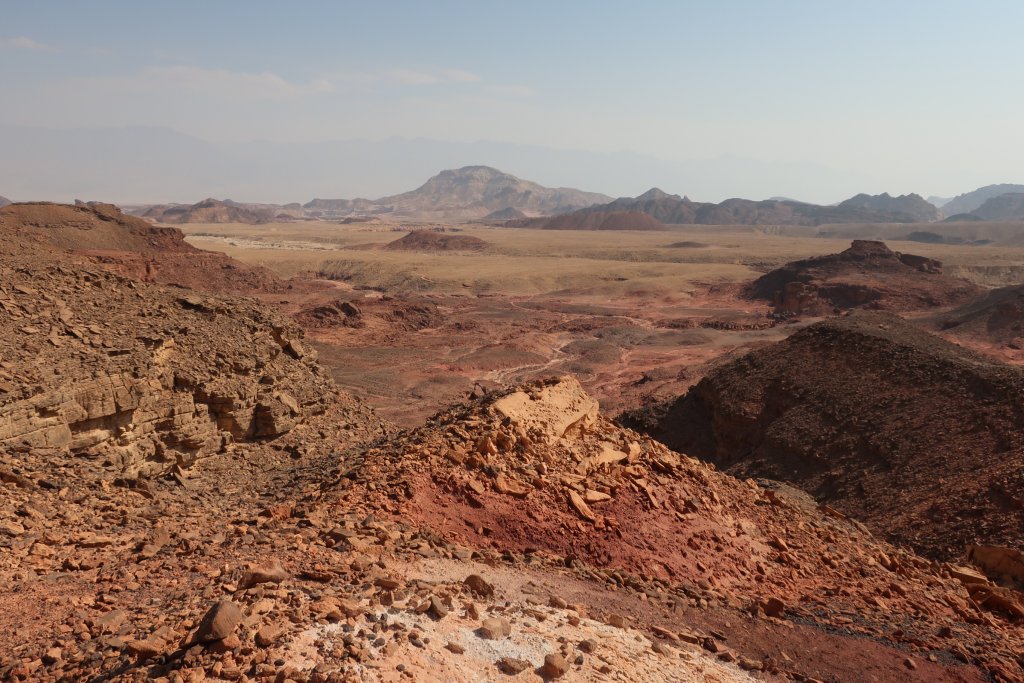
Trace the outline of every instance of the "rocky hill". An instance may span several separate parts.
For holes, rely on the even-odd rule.
[[[866,523],[873,531],[931,557],[949,560],[965,556],[970,545],[1022,548],[1024,529],[1024,437],[1019,427],[1024,406],[1024,370],[964,350],[890,314],[859,312],[808,327],[782,342],[757,350],[711,373],[684,396],[657,411],[630,418],[672,448],[712,462],[737,477],[765,477],[795,484],[828,505]]]
[[[843,628],[844,615],[856,615],[860,635],[883,644],[906,626],[904,603],[921,601],[915,611],[928,622],[951,613],[939,595],[969,594],[931,572],[930,565],[877,540],[833,508],[821,507],[787,486],[736,479],[608,421],[573,378],[560,378],[503,390],[440,413],[421,428],[370,448],[361,464],[342,485],[342,506],[365,506],[380,516],[427,526],[455,547],[486,545],[510,558],[527,557],[523,570],[547,564],[568,567],[575,576],[605,577],[623,590],[647,594],[646,606],[623,607],[608,623],[656,623],[655,633],[676,632],[683,622],[692,633],[675,637],[685,640],[717,618],[713,614],[726,605],[737,605],[759,618],[743,621],[748,632],[729,631],[728,646],[744,668],[764,669],[762,647],[779,635],[767,625],[780,616]],[[826,646],[818,631],[797,629],[806,645],[790,656],[803,660],[818,647],[829,647],[828,668],[804,675],[823,680],[864,680],[849,644],[833,638]],[[895,571],[912,585],[937,581],[935,595],[919,589],[892,590]],[[914,624],[918,637],[935,644],[933,626]],[[574,600],[564,592],[549,599],[553,606]],[[901,680],[901,672],[881,673],[881,680]],[[822,597],[822,586],[849,586]],[[673,603],[677,611],[671,617],[662,610]],[[601,614],[603,608],[592,604],[588,614]],[[933,669],[926,675],[940,680],[943,674]]]
[[[987,200],[980,206],[972,211],[971,215],[985,221],[1019,221],[1024,220],[1024,192],[1014,192],[1002,194]]]
[[[940,219],[940,210],[917,194],[911,194],[894,197],[886,193],[878,195],[869,195],[861,193],[842,202],[837,206],[841,209],[849,208],[862,209],[890,215],[897,218],[891,222],[932,222]]]
[[[898,310],[915,310],[951,305],[965,301],[980,293],[980,289],[968,281],[943,275],[941,263],[933,259],[891,251],[882,241],[855,240],[844,252],[789,263],[760,277],[744,289],[744,296],[772,302],[777,313],[784,315],[827,315],[839,310],[858,308]]]
[[[527,218],[526,214],[521,210],[511,207],[506,207],[492,212],[483,217],[481,220],[487,222],[502,222],[512,220]]]
[[[640,211],[665,224],[742,225],[789,225],[812,226],[835,223],[907,223],[937,220],[939,216],[937,209],[916,195],[893,198],[886,194],[877,196],[859,195],[836,206],[823,206],[790,200],[778,199],[758,201],[735,198],[718,203],[695,202],[686,197],[668,194],[657,188],[652,189],[636,198],[620,198],[606,204],[596,205],[579,210],[578,214]]]
[[[203,223],[233,223],[256,224],[269,222],[281,214],[286,218],[294,217],[294,211],[289,212],[280,207],[265,205],[255,208],[233,202],[208,198],[192,205],[159,205],[148,207],[140,215],[160,223],[178,224]]]
[[[973,191],[959,195],[945,203],[942,207],[942,211],[945,216],[952,216],[958,214],[970,214],[983,205],[988,200],[1009,193],[1024,193],[1024,185],[1016,184],[994,184],[979,188]]]
[[[965,304],[936,318],[936,322],[941,330],[956,338],[981,341],[1018,347],[1024,345],[1024,285],[1013,285],[992,290]]]
[[[82,257],[97,265],[141,281],[178,285],[216,293],[248,294],[255,290],[274,291],[286,286],[266,269],[249,267],[222,254],[196,249],[185,241],[183,233],[176,228],[157,227],[142,219],[124,214],[115,205],[94,203],[67,205],[44,203],[16,203],[0,209],[0,237],[10,244],[18,244],[21,251],[33,248],[47,258],[56,258],[54,254]]]
[[[479,251],[491,246],[485,240],[468,235],[453,234],[426,230],[415,230],[400,238],[385,245],[385,249],[393,251]]]
[[[654,231],[667,229],[665,225],[650,215],[641,211],[581,211],[549,217],[509,221],[506,225],[512,227],[558,230],[599,230]]]
[[[0,265],[0,305],[5,313],[0,319],[3,392],[0,396],[0,446],[13,449],[67,449],[75,456],[111,460],[132,477],[147,476],[189,466],[198,458],[224,452],[232,443],[276,436],[290,430],[304,414],[323,412],[333,388],[301,344],[301,330],[243,300],[212,300],[196,294],[159,288],[100,271],[77,271],[59,263],[32,265],[9,261]]]
[[[566,212],[608,200],[608,196],[567,188],[547,188],[486,166],[469,166],[458,169],[442,171],[415,190],[374,200],[340,200],[316,199],[304,205],[311,215],[330,217],[342,217],[350,215],[393,215],[397,217],[442,220],[469,220],[480,219],[495,211],[512,209],[530,215],[548,215]]]

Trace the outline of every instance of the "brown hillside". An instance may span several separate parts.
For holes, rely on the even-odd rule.
[[[487,248],[490,244],[482,239],[468,235],[461,235],[425,230],[415,230],[402,237],[385,245],[384,249],[391,250],[414,251],[479,251]]]
[[[759,278],[745,288],[744,296],[772,302],[779,314],[827,315],[838,309],[866,308],[902,311],[952,305],[976,296],[981,290],[967,281],[942,275],[942,263],[933,259],[895,252],[879,241],[855,240],[845,252],[792,262]]]
[[[632,416],[626,422],[639,425],[671,447],[715,463],[736,476],[766,477],[792,483],[886,536],[930,556],[946,559],[963,558],[970,544],[1023,547],[1024,534],[1024,370],[968,352],[889,314],[859,312],[808,327],[786,340],[751,353],[711,373],[686,395],[658,411]]]
[[[640,211],[608,211],[604,212],[588,211],[581,211],[572,213],[543,218],[515,220],[506,224],[511,227],[535,228],[557,230],[614,230],[637,231],[655,231],[666,230],[666,226],[652,216]]]
[[[0,237],[16,251],[35,250],[40,259],[58,259],[69,254],[85,258],[108,269],[141,281],[177,285],[215,293],[250,293],[255,290],[272,291],[284,287],[280,280],[266,269],[249,267],[222,254],[200,250],[187,243],[182,232],[176,228],[154,226],[140,218],[124,214],[115,206],[109,204],[67,205],[44,203],[18,203],[0,209]]]

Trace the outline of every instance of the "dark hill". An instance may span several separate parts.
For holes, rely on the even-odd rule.
[[[832,313],[837,309],[868,308],[896,310],[911,310],[955,304],[979,293],[979,288],[967,281],[943,275],[941,262],[923,257],[895,252],[879,241],[855,240],[849,249],[843,252],[793,262],[763,275],[745,288],[744,295],[749,298],[771,301],[779,314],[822,315]]]
[[[852,208],[887,213],[901,218],[892,222],[931,222],[939,219],[940,215],[939,209],[916,194],[910,194],[893,197],[886,193],[878,195],[859,194],[839,204],[840,209]]]
[[[482,218],[483,221],[503,221],[523,219],[527,218],[527,215],[523,212],[513,207],[506,207],[492,212]]]
[[[626,418],[676,450],[713,462],[737,477],[766,477],[791,483],[896,541],[910,545],[925,555],[945,559],[961,557],[970,543],[1020,548],[1024,541],[1024,370],[968,352],[889,314],[859,312],[808,327],[784,341],[753,352],[711,373],[687,394],[659,410]]]
[[[989,199],[1008,193],[1019,193],[1024,192],[1024,185],[1016,184],[994,184],[979,188],[973,191],[959,195],[945,203],[942,207],[943,215],[950,216],[958,214],[968,214],[973,212],[984,204]]]
[[[1019,221],[1024,220],[1024,192],[1017,192],[1003,194],[989,199],[983,204],[972,212],[972,215],[982,220],[991,221]]]
[[[545,218],[511,221],[506,225],[513,227],[536,228],[554,230],[611,230],[634,231],[657,231],[666,229],[665,225],[646,213],[639,211],[582,211]]]
[[[795,201],[774,199],[759,201],[735,198],[718,203],[695,202],[687,197],[668,194],[656,187],[635,198],[626,197],[578,210],[577,214],[641,211],[666,224],[739,225],[790,225],[813,226],[834,223],[907,223],[936,220],[939,214],[935,208],[916,195],[894,198],[884,195],[874,197],[859,195],[837,206],[823,206]]]
[[[163,223],[180,224],[203,223],[232,223],[257,224],[269,222],[275,215],[274,210],[257,210],[229,201],[220,201],[212,198],[208,198],[192,205],[170,205],[162,207],[154,207],[145,213],[145,217],[153,219]]]
[[[936,320],[940,328],[958,338],[1001,344],[1018,343],[1024,336],[1024,285],[1014,285],[989,291],[982,296],[962,306],[940,316]]]
[[[480,251],[489,246],[488,242],[479,238],[467,235],[457,235],[425,230],[415,230],[398,239],[387,244],[384,248],[388,250],[411,251]]]

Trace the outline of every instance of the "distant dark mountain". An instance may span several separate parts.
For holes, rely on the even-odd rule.
[[[371,215],[389,214],[399,217],[440,220],[462,220],[479,219],[497,211],[511,210],[520,212],[524,215],[550,215],[569,212],[610,199],[605,195],[568,188],[549,188],[516,177],[487,166],[467,166],[462,168],[444,171],[434,176],[416,190],[375,200],[345,200],[315,199],[303,207],[312,215],[328,217],[341,217],[352,214]]]
[[[980,207],[988,200],[1003,194],[1024,192],[1024,185],[1016,184],[996,184],[982,187],[970,192],[958,196],[950,200],[942,207],[944,215],[949,216],[971,213]]]
[[[1010,192],[990,198],[979,207],[970,213],[983,221],[1019,221],[1024,220],[1024,192]]]
[[[548,217],[510,221],[506,224],[510,227],[535,228],[553,230],[604,230],[627,231],[652,231],[665,230],[666,226],[649,214],[637,210],[627,211],[588,211],[584,210]]]
[[[764,200],[728,199],[718,204],[698,202],[654,188],[635,198],[620,198],[608,203],[580,209],[577,213],[644,212],[664,224],[749,225],[793,225],[812,226],[834,223],[905,223],[934,221],[938,218],[938,211],[917,195],[910,195],[894,198],[886,194],[876,196],[858,195],[836,206],[823,206],[788,200]]]
[[[507,207],[494,211],[483,217],[483,221],[504,221],[522,219],[527,218],[526,214],[516,208],[510,207]]]
[[[982,219],[971,213],[960,213],[949,216],[940,222],[947,223],[976,222],[981,222]]]
[[[7,199],[6,197],[0,196],[0,207],[2,207],[8,205],[12,203],[11,200]]]
[[[192,205],[159,205],[147,207],[139,214],[143,217],[162,223],[180,224],[199,223],[237,223],[256,224],[269,222],[278,217],[277,207],[265,209],[255,209],[228,200],[224,201],[209,198]]]
[[[869,195],[861,193],[840,203],[838,208],[850,208],[863,209],[891,215],[895,217],[891,222],[931,222],[940,219],[940,212],[936,207],[923,199],[920,195],[910,194],[893,197],[886,193],[878,195]],[[905,216],[907,220],[900,218]]]

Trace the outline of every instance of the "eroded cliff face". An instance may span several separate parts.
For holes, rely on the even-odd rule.
[[[300,342],[301,330],[250,300],[211,298],[180,290],[138,283],[107,272],[82,270],[53,263],[0,262],[0,446],[10,449],[65,448],[79,455],[111,459],[130,473],[146,475],[189,465],[198,458],[221,452],[231,443],[270,438],[289,431],[303,416],[323,412],[335,389]]]

